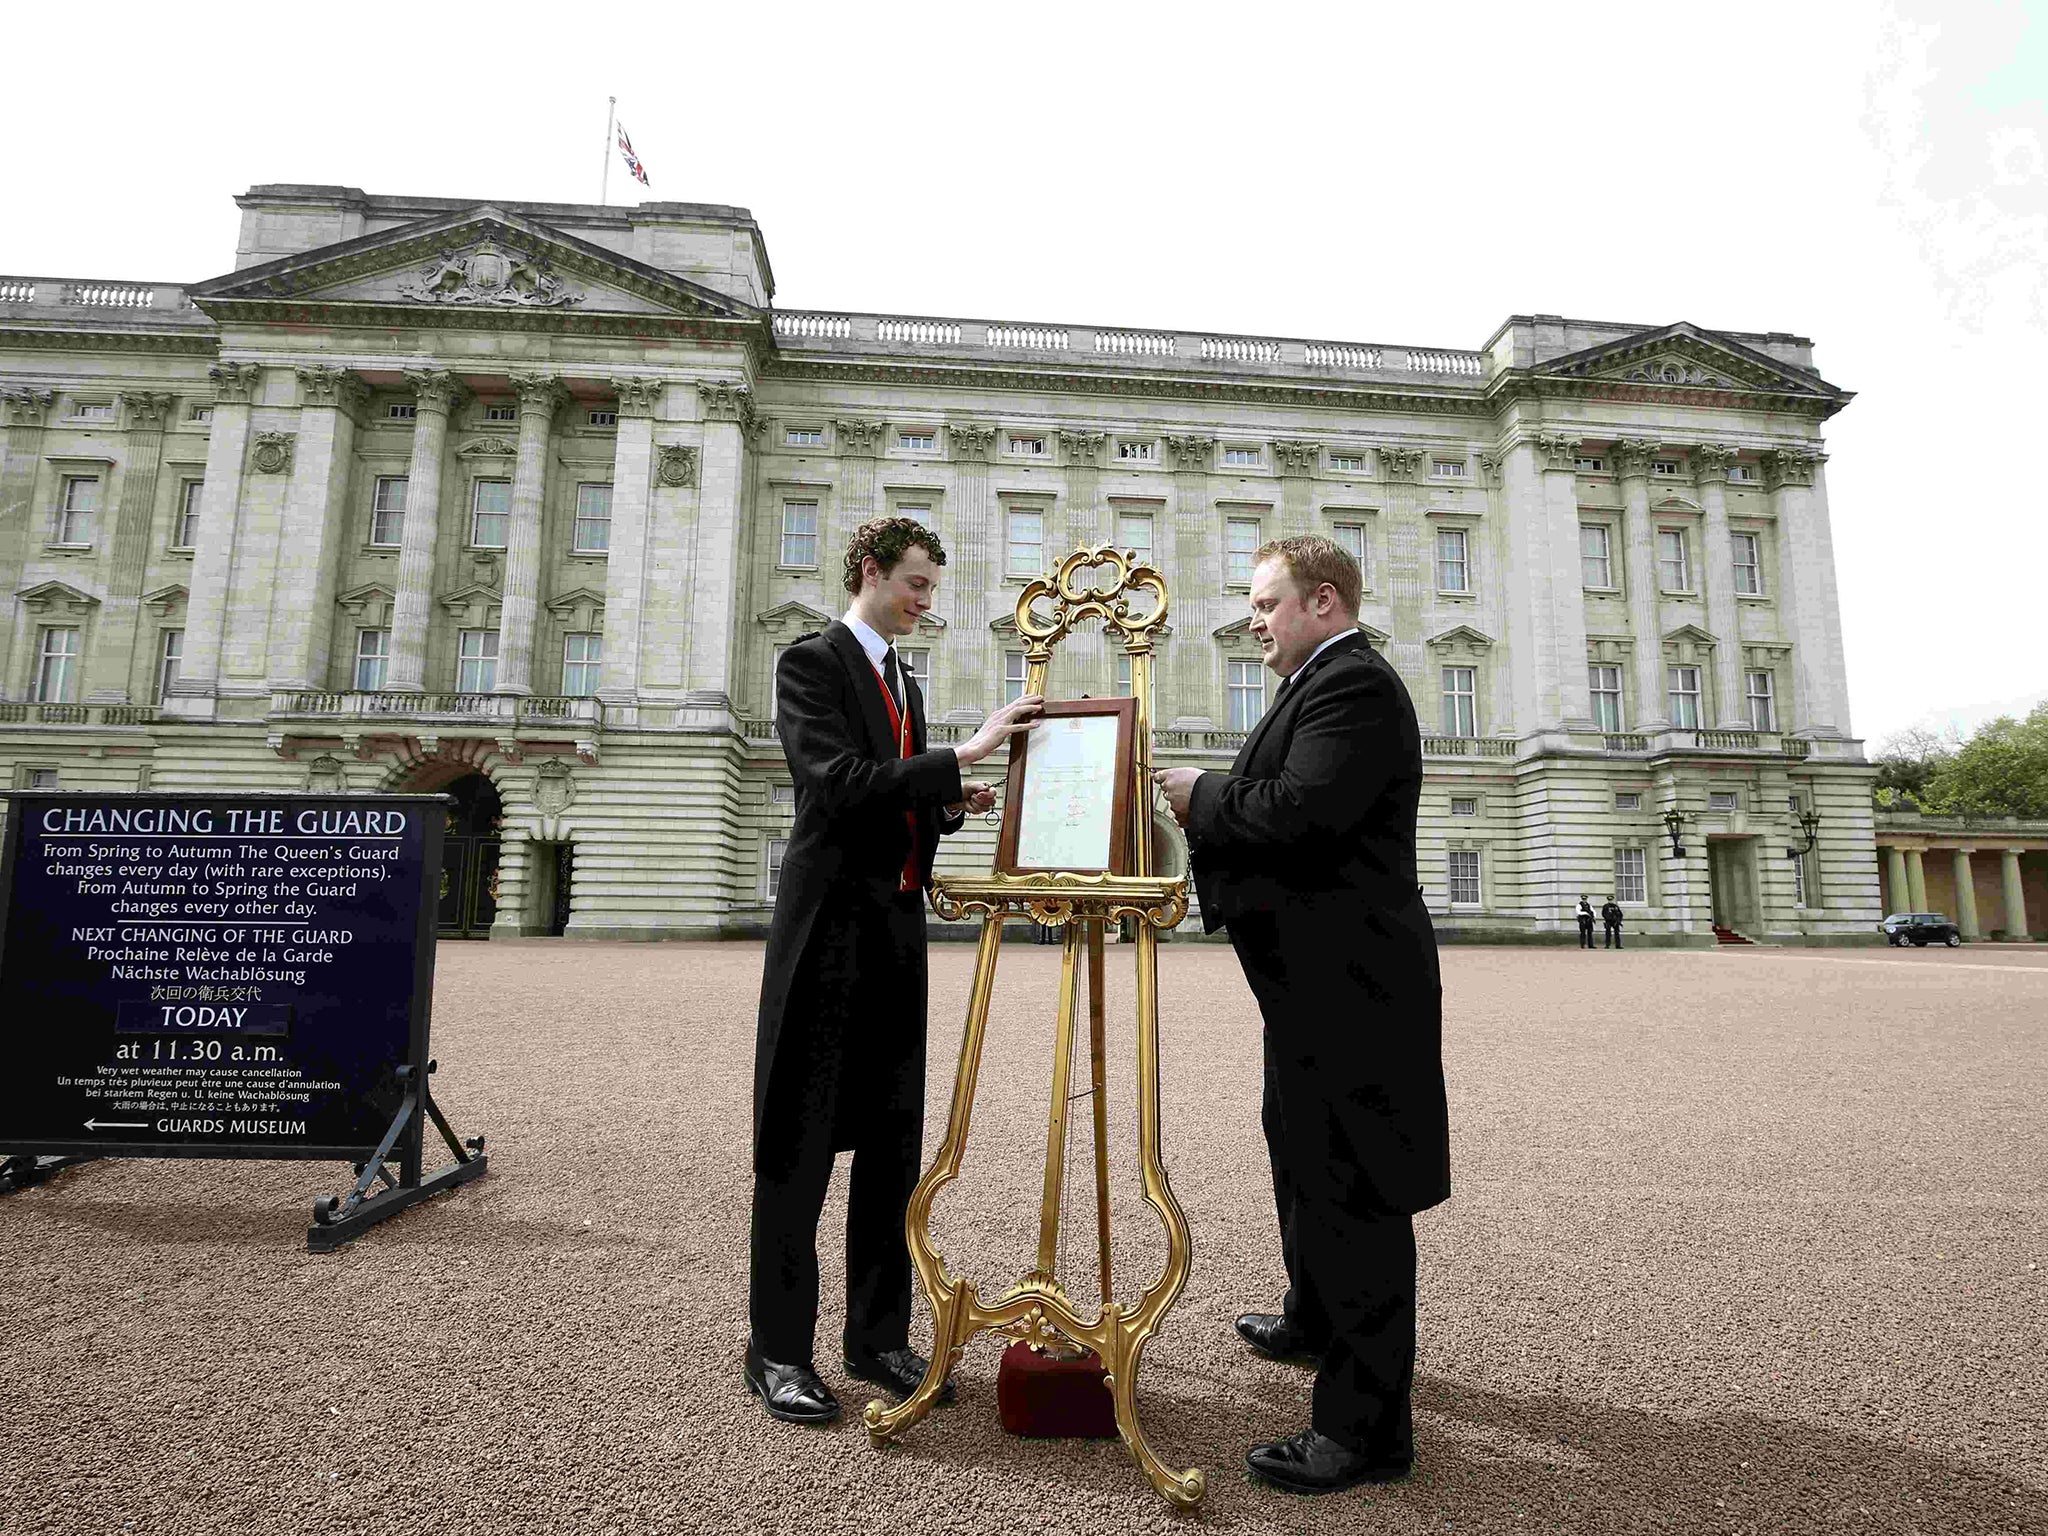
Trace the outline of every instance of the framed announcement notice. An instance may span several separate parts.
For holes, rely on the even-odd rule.
[[[1136,700],[1116,699],[1047,702],[1039,729],[1017,739],[1009,764],[1004,819],[995,869],[1004,874],[1066,872],[1127,874],[1129,870],[1129,822],[1132,806]]]

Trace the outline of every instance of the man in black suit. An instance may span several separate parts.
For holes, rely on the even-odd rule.
[[[923,904],[938,839],[995,802],[990,785],[962,781],[961,772],[1031,726],[1042,701],[1030,695],[998,710],[965,745],[927,750],[924,701],[890,642],[911,632],[932,603],[946,556],[937,534],[910,518],[869,521],[855,532],[844,558],[844,582],[853,601],[844,619],[787,647],[777,667],[775,717],[795,787],[795,819],[781,874],[767,948],[758,1018],[748,1342],[743,1377],[771,1416],[798,1423],[827,1423],[841,1407],[812,1365],[819,1282],[816,1229],[837,1151],[852,1150],[847,1229],[846,1369],[903,1397],[921,1381],[927,1362],[908,1348],[912,1277],[903,1220],[917,1177],[923,1130],[927,973]]]
[[[1416,817],[1422,774],[1418,721],[1401,679],[1355,628],[1362,578],[1353,557],[1327,539],[1297,536],[1266,545],[1256,555],[1250,627],[1269,667],[1285,680],[1228,774],[1170,769],[1154,775],[1187,834],[1205,928],[1226,927],[1264,1019],[1264,1118],[1289,1288],[1281,1313],[1241,1316],[1237,1330],[1262,1355],[1317,1362],[1310,1429],[1249,1450],[1252,1472],[1296,1491],[1319,1492],[1405,1476],[1414,1459],[1410,1400],[1415,1358],[1416,1256],[1412,1215],[1449,1197],[1447,1108],[1441,1061],[1441,991],[1434,933],[1416,879]]]

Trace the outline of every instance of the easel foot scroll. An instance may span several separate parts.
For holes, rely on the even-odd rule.
[[[910,1397],[891,1409],[881,1398],[868,1401],[862,1415],[873,1445],[878,1447],[919,1423],[936,1403],[946,1379],[958,1365],[966,1342],[976,1331],[970,1320],[963,1329],[962,1322],[974,1316],[976,1299],[971,1284],[962,1282],[940,1303],[935,1320],[934,1346],[925,1376]]]

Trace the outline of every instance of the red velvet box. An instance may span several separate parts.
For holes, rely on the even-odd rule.
[[[1001,1423],[1008,1433],[1028,1438],[1115,1438],[1117,1434],[1112,1396],[1100,1358],[1092,1351],[1072,1360],[1056,1358],[1019,1341],[1006,1348],[999,1367],[997,1395]]]

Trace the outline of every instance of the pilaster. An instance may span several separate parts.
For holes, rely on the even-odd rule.
[[[173,713],[210,719],[220,680],[230,584],[239,537],[244,464],[248,451],[252,404],[261,387],[262,367],[249,362],[223,362],[208,369],[216,393],[201,500],[200,525],[188,596],[185,647],[178,678],[171,684],[165,706]]]
[[[1433,537],[1422,508],[1418,477],[1423,456],[1420,450],[1381,445],[1374,449],[1375,466],[1381,486],[1390,628],[1387,655],[1427,723],[1437,691],[1428,683],[1425,647],[1425,609],[1435,589]],[[1494,507],[1494,525],[1505,524],[1505,507]],[[1496,709],[1494,719],[1504,718],[1503,711]]]
[[[1716,714],[1714,723],[1724,729],[1742,729],[1747,725],[1738,616],[1733,587],[1733,548],[1727,513],[1726,490],[1728,470],[1735,458],[1735,449],[1724,445],[1702,444],[1690,449],[1690,460],[1704,515],[1704,569],[1700,575],[1706,601],[1708,628],[1717,640],[1715,676]]]
[[[139,625],[141,593],[155,507],[164,430],[173,399],[168,393],[125,392],[120,396],[125,416],[120,499],[108,534],[105,585],[85,674],[84,702],[95,704],[129,703]]]
[[[464,392],[451,373],[438,370],[413,370],[404,374],[415,393],[416,411],[395,595],[392,606],[392,629],[385,687],[389,692],[423,692],[427,634],[431,616],[433,579],[449,415]]]
[[[1586,637],[1579,560],[1574,469],[1580,440],[1562,434],[1541,434],[1515,443],[1504,460],[1510,566],[1507,593],[1512,678],[1516,702],[1530,704],[1533,716],[1519,728],[1593,731],[1586,663]]]
[[[532,374],[516,374],[511,380],[518,394],[519,434],[507,541],[496,693],[524,695],[532,693],[533,647],[538,604],[541,525],[550,432],[554,415],[567,393],[555,378]]]
[[[340,551],[348,530],[345,505],[356,430],[369,393],[363,381],[349,370],[324,367],[298,367],[301,407],[270,607],[270,647],[265,661],[271,689],[319,689],[327,684]]]
[[[610,704],[631,705],[638,701],[643,610],[647,569],[654,462],[653,443],[654,416],[666,390],[655,380],[621,378],[613,381],[619,407],[613,474],[610,539],[606,573],[606,591],[600,697]],[[694,453],[687,468],[694,479]]]
[[[1223,717],[1224,701],[1212,634],[1226,619],[1221,595],[1223,568],[1221,533],[1213,509],[1209,475],[1216,439],[1199,433],[1166,435],[1165,444],[1173,466],[1174,578],[1172,623],[1186,641],[1174,643],[1162,666],[1159,695],[1170,707],[1158,712],[1169,726],[1188,720],[1206,724]]]
[[[689,615],[689,649],[686,674],[686,704],[729,708],[732,692],[731,661],[735,637],[735,595],[739,589],[740,535],[746,444],[755,416],[751,389],[735,382],[697,385],[704,420],[693,585]]]
[[[820,567],[829,587],[832,564],[848,545],[855,530],[878,514],[875,504],[876,462],[889,424],[876,419],[850,418],[833,421],[834,446],[839,459],[838,493],[830,509],[830,518],[820,526]]]
[[[1107,435],[1098,431],[1064,430],[1058,433],[1065,474],[1065,509],[1066,547],[1048,551],[1048,560],[1056,560],[1074,548],[1110,541],[1115,537],[1113,525],[1107,524],[1099,498],[1100,458]],[[1099,634],[1099,629],[1085,632]]]
[[[12,605],[14,592],[20,590],[34,516],[34,491],[40,464],[44,423],[55,396],[51,389],[12,387],[0,391],[0,405],[6,430],[4,460],[0,460],[0,597]],[[0,700],[7,696],[6,680],[10,677],[15,624],[9,614],[7,622],[0,622]]]
[[[1633,655],[1634,714],[1623,722],[1633,731],[1654,731],[1668,724],[1658,592],[1656,581],[1654,528],[1649,511],[1649,479],[1657,444],[1649,439],[1623,439],[1614,443],[1610,451],[1624,494],[1623,540],[1628,609],[1634,642]]]
[[[1311,476],[1319,463],[1321,446],[1313,441],[1278,439],[1272,443],[1275,464],[1280,474],[1279,534],[1285,538],[1315,533]]]
[[[1823,455],[1808,447],[1791,446],[1764,454],[1766,485],[1776,519],[1779,575],[1779,604],[1794,647],[1795,684],[1793,729],[1803,735],[1827,737],[1844,733],[1846,710],[1831,532],[1826,504],[1816,481]]]

